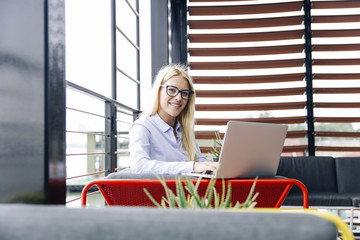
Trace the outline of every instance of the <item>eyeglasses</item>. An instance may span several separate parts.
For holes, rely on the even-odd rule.
[[[166,93],[171,97],[175,97],[180,93],[181,93],[181,97],[185,100],[187,100],[191,99],[191,98],[194,93],[194,91],[188,90],[180,90],[176,87],[171,85],[159,85],[162,87],[166,87]]]

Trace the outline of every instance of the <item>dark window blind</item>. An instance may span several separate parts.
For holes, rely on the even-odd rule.
[[[203,140],[215,139],[214,130],[224,132],[228,120],[280,123],[289,125],[289,130],[282,155],[301,155],[308,154],[309,144],[308,137],[315,137],[315,150],[318,155],[330,155],[340,151],[350,152],[356,154],[360,152],[359,135],[360,100],[359,95],[360,78],[359,39],[360,30],[359,23],[359,1],[311,1],[311,25],[305,27],[305,16],[304,1],[241,1],[214,1],[189,0],[188,5],[188,45],[190,74],[195,82],[197,91],[196,114],[196,138]],[[201,149],[205,154],[211,147],[202,142]],[[315,113],[309,124],[309,108]],[[310,71],[305,65],[311,56]],[[326,9],[332,9],[335,14],[326,14]],[[309,125],[313,124],[310,128],[316,130],[309,135]],[[306,47],[307,43],[312,43],[309,51]],[[345,15],[345,9],[350,13]],[[310,34],[304,33],[311,30]],[[305,37],[311,36],[310,40]]]

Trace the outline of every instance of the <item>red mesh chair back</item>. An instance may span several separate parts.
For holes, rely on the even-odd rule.
[[[92,185],[97,185],[108,205],[135,206],[143,206],[154,207],[154,204],[145,193],[144,190],[145,188],[159,204],[162,197],[165,196],[165,191],[159,180],[155,179],[140,179],[136,180],[132,179],[105,179],[103,180],[95,180],[89,183],[84,189],[82,195],[82,205],[86,207],[86,196],[87,192]],[[304,200],[304,208],[308,207],[307,191],[305,186],[299,181],[292,179],[258,179],[256,185],[254,193],[260,193],[256,199],[257,204],[256,207],[261,208],[279,208],[284,200],[290,189],[294,185],[298,185],[303,192]],[[234,206],[237,202],[244,203],[249,194],[251,187],[254,182],[254,179],[233,179],[231,180],[225,180],[225,190],[227,190],[227,184],[230,183],[232,188],[231,202]],[[199,196],[204,196],[209,180],[207,179],[202,179],[198,190]],[[167,186],[176,194],[176,179],[165,179]],[[222,180],[217,180],[215,184],[216,191],[221,195],[223,186]],[[193,183],[197,181],[196,179],[192,179]]]

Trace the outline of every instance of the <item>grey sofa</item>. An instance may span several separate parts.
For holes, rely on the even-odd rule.
[[[360,208],[360,157],[337,158],[329,157],[281,157],[276,177],[280,178],[283,177],[296,179],[302,182],[307,188],[309,196],[309,206],[316,206],[356,207]],[[153,174],[133,174],[128,168],[120,172],[110,174],[106,177],[109,179],[130,179],[147,178],[151,179],[156,178]],[[299,206],[303,206],[303,196],[301,190],[296,186],[291,189],[283,204],[284,205]],[[179,175],[163,175],[164,178],[175,178]]]
[[[326,240],[337,239],[337,228],[334,223],[317,216],[304,214],[243,211],[190,210],[147,208],[113,207],[101,208],[67,208],[63,206],[55,206],[8,204],[0,204],[0,240],[21,240],[25,239],[32,240],[72,240],[100,240],[114,239],[161,240],[165,239],[178,240],[182,239],[191,240],[231,239],[276,240],[300,240],[304,239],[311,240]]]
[[[304,183],[307,188],[309,195],[309,206],[331,206],[354,207],[359,208],[360,202],[360,157],[337,158],[327,157],[282,157],[278,168],[277,175],[296,179]],[[284,201],[283,205],[302,205],[302,195],[299,189],[293,188]]]

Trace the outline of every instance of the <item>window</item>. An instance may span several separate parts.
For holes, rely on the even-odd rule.
[[[87,0],[85,1],[66,1],[66,38],[67,106],[66,157],[67,179],[67,201],[68,205],[80,206],[79,198],[81,189],[87,182],[128,166],[128,132],[133,119],[133,114],[139,111],[139,82],[138,6],[138,1],[119,0],[115,1]],[[97,198],[94,201],[104,201]]]
[[[197,139],[215,139],[214,130],[223,131],[228,120],[269,122],[288,124],[289,130],[285,144],[283,155],[328,155],[359,155],[360,130],[359,123],[359,102],[360,64],[359,58],[360,26],[359,12],[360,2],[356,1],[274,1],[205,1],[189,0],[188,5],[188,42],[190,73],[195,81],[197,92],[196,112],[197,127]],[[204,143],[201,150],[205,153],[209,151],[208,143]]]

